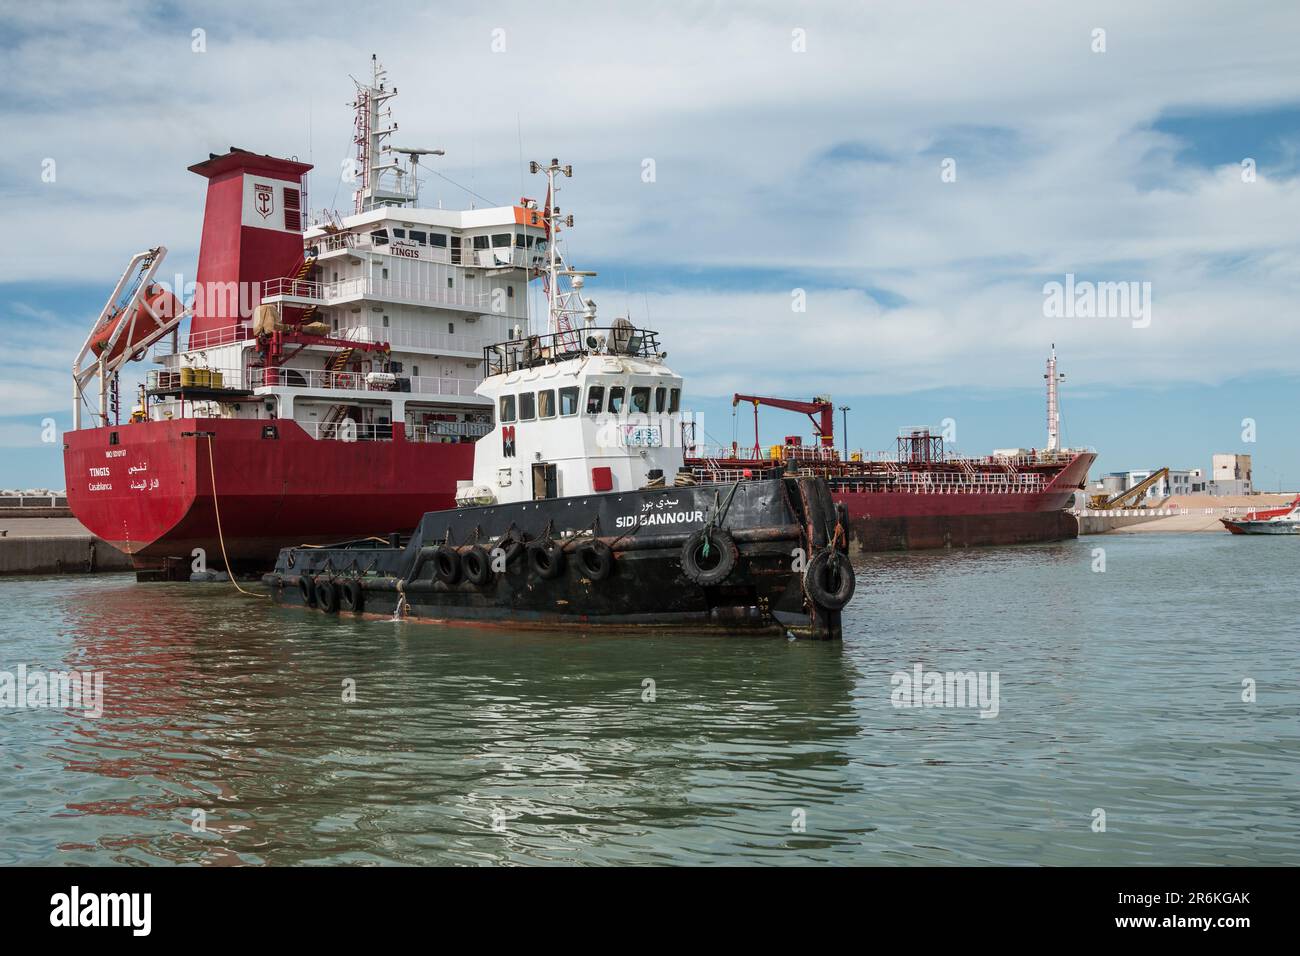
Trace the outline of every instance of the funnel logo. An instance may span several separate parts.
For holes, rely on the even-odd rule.
[[[254,207],[257,213],[264,219],[269,218],[274,210],[274,190],[271,185],[263,184],[254,184]]]

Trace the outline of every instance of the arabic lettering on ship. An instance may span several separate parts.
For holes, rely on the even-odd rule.
[[[679,499],[673,499],[661,498],[656,502],[648,501],[644,503],[641,509],[643,513],[652,510],[661,510],[667,507],[675,507],[679,504]]]
[[[148,468],[148,462],[144,462],[139,464],[128,467],[128,474],[134,474],[147,472]]]
[[[142,479],[138,482],[131,482],[129,486],[132,490],[141,491],[147,490],[152,491],[159,487],[160,483],[160,479],[154,478],[150,480]]]

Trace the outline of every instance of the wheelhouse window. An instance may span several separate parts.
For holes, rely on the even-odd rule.
[[[665,387],[657,387],[655,390],[655,413],[660,414],[665,411],[667,399],[667,391]]]
[[[650,387],[634,387],[631,391],[631,396],[630,411],[633,413],[648,413],[650,408]]]
[[[447,235],[439,233],[431,233],[429,236],[429,243],[432,247],[441,248],[445,248],[447,245]]]
[[[476,250],[485,250],[489,248],[489,236],[480,235],[480,236],[473,236],[473,248]]]
[[[604,393],[604,386],[596,385],[588,386],[586,414],[591,415],[597,415],[601,413],[603,409]]]
[[[389,239],[387,230],[377,230],[371,232],[370,236],[373,245],[381,245],[388,244]]]
[[[399,228],[394,228],[392,231],[393,238],[398,239],[402,239],[406,238],[406,230]],[[414,235],[412,233],[412,238]]]
[[[576,415],[578,410],[579,388],[575,386],[571,387],[567,387],[559,389],[559,411],[561,416],[571,416]]]
[[[538,417],[544,419],[554,418],[556,414],[555,403],[555,391],[550,389],[537,392],[538,406]]]
[[[672,388],[670,391],[669,413],[671,414],[679,412],[680,402],[680,388]]]
[[[515,234],[515,244],[516,248],[525,248],[526,237],[523,233]]]
[[[504,234],[493,234],[491,238],[492,246],[496,248],[510,247],[513,238],[509,232]]]
[[[425,244],[427,235],[425,231],[418,231],[412,230],[409,234],[409,239],[422,245]]]
[[[536,419],[536,397],[534,393],[528,392],[519,394],[519,421],[530,421]]]
[[[511,395],[502,395],[499,400],[499,421],[503,423],[509,423],[516,421],[516,405],[515,396]]]
[[[625,388],[622,386],[614,386],[609,389],[609,397],[608,412],[616,414],[623,410],[625,398]]]

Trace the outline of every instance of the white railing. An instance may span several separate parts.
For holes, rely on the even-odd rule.
[[[268,280],[261,286],[262,301],[264,302],[269,298],[280,296],[289,298],[309,300],[319,302],[323,299],[322,288],[322,283],[316,281],[291,277],[281,277]]]
[[[190,333],[188,340],[180,339],[181,351],[189,351],[208,348],[243,341],[252,337],[251,323],[241,322],[239,325],[197,333]],[[151,357],[165,359],[177,353],[172,349],[171,342],[168,340],[155,346]]]
[[[412,393],[470,397],[475,395],[475,389],[479,383],[475,380],[470,380],[424,376],[410,378]]]
[[[345,419],[338,422],[314,422],[296,421],[315,440],[335,440],[344,442],[367,441],[391,441],[393,437],[393,428],[391,424],[358,423]]]
[[[388,343],[395,349],[423,349],[434,350],[440,353],[461,352],[470,355],[481,356],[484,343],[478,337],[468,334],[442,333],[423,330],[396,329],[367,324],[339,328],[330,334],[335,338],[358,343]]]
[[[494,309],[493,290],[489,289],[483,291],[448,288],[438,284],[361,276],[330,282],[322,282],[286,277],[269,280],[262,287],[263,302],[271,298],[282,297],[328,306],[364,298],[421,304],[449,305],[512,319],[526,318],[526,307],[522,297],[507,298],[505,310],[499,312]]]
[[[270,387],[332,390],[393,392],[397,389],[388,380],[368,382],[365,373],[347,371],[337,372],[329,370],[274,366],[267,368],[254,368],[249,370],[250,388]],[[420,376],[410,378],[411,392],[428,395],[473,396],[478,382],[469,380]]]

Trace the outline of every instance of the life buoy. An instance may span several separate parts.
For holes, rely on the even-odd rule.
[[[433,556],[434,576],[436,580],[452,586],[460,580],[462,568],[461,558],[459,552],[449,545],[443,544],[436,549]]]
[[[321,610],[327,613],[337,613],[339,606],[339,592],[333,581],[324,577],[318,577],[314,583],[317,604]]]
[[[804,574],[805,592],[815,604],[828,610],[840,610],[850,601],[855,590],[855,575],[849,560],[842,551],[827,548],[818,553],[809,563]]]
[[[612,572],[615,560],[614,553],[608,544],[599,540],[593,540],[580,546],[577,550],[577,555],[578,566],[585,576],[594,582],[604,581]]]
[[[359,581],[352,579],[347,579],[339,583],[339,602],[342,609],[355,613],[361,613],[364,605],[364,592]]]
[[[734,569],[738,559],[738,549],[733,538],[726,531],[719,529],[699,529],[692,534],[683,545],[680,554],[680,561],[683,572],[690,581],[702,586],[713,586],[726,580]]]
[[[545,538],[531,542],[527,546],[527,552],[530,566],[542,579],[553,579],[559,576],[564,568],[564,553],[560,545],[550,538]]]
[[[304,605],[308,607],[315,607],[317,603],[315,588],[312,578],[304,574],[299,576],[299,581],[298,581],[300,593]]]
[[[486,549],[478,544],[466,549],[461,556],[461,562],[464,575],[469,582],[477,587],[482,587],[491,581],[493,574],[491,557]]]

